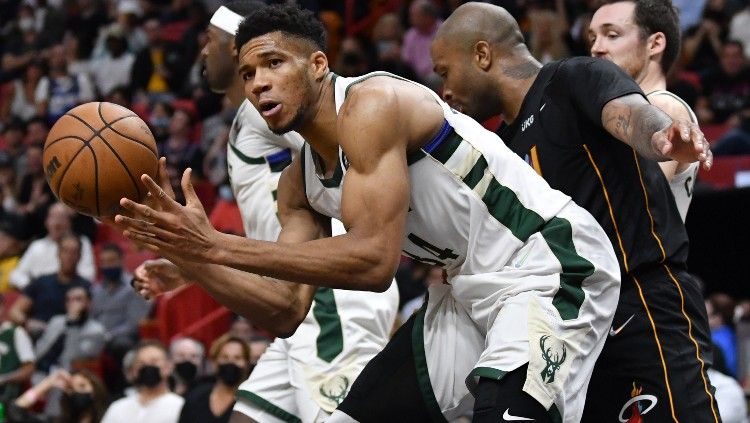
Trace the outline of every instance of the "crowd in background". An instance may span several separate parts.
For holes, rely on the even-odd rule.
[[[208,346],[191,339],[176,339],[168,346],[142,340],[139,325],[153,314],[153,304],[137,296],[130,287],[132,266],[126,263],[132,247],[108,241],[94,219],[72,213],[57,201],[46,183],[41,154],[46,135],[57,119],[78,104],[100,99],[133,109],[150,125],[161,154],[167,157],[170,178],[176,187],[183,169],[192,167],[197,190],[217,229],[243,234],[228,184],[226,161],[227,136],[235,111],[222,96],[209,92],[202,74],[201,50],[206,41],[204,31],[212,12],[222,3],[216,0],[0,0],[0,283],[0,398],[11,420],[99,421],[107,411],[106,421],[138,420],[133,391],[159,399],[149,415],[173,416],[181,421],[205,421],[227,415],[237,383],[245,378],[270,340],[239,317],[227,333]],[[679,11],[683,35],[682,53],[667,87],[694,108],[701,124],[720,128],[712,148],[715,155],[750,155],[750,4],[747,0],[673,0]],[[381,69],[414,80],[440,91],[440,79],[433,72],[429,47],[439,25],[462,1],[450,0],[361,0],[349,1],[299,0],[300,5],[315,11],[328,30],[328,57],[335,73],[349,77]],[[498,0],[491,2],[507,8],[522,25],[531,53],[543,63],[574,55],[589,55],[588,24],[597,2],[590,0]],[[706,300],[717,352],[717,370],[741,380],[735,325],[750,319],[750,300],[737,300],[716,292]],[[404,321],[421,303],[427,285],[444,281],[442,271],[404,260],[397,275]],[[121,399],[107,412],[109,402]]]

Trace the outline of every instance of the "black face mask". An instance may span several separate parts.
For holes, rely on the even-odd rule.
[[[161,370],[159,367],[154,366],[150,365],[145,366],[141,367],[135,380],[134,383],[137,386],[142,386],[150,388],[156,387],[162,381]]]
[[[182,381],[186,383],[190,383],[196,378],[197,372],[197,367],[194,363],[187,361],[183,361],[175,365],[175,371]]]
[[[75,392],[67,396],[68,403],[70,407],[71,413],[75,416],[81,416],[93,403],[93,395],[90,393],[83,393]]]
[[[226,363],[219,365],[216,377],[225,384],[229,386],[235,386],[242,380],[243,376],[243,369],[235,364],[230,363]]]

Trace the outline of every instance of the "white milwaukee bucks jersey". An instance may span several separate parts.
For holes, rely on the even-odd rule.
[[[681,218],[684,222],[692,199],[693,189],[695,184],[699,166],[699,162],[694,162],[681,172],[674,175],[670,182],[670,188],[673,194]],[[680,102],[687,110],[690,116],[691,122],[698,124],[697,116],[686,102],[676,95],[666,90],[657,90],[648,94],[648,97],[659,95],[664,95],[669,96]]]
[[[283,421],[286,417],[295,416],[304,422],[315,421],[318,415],[327,416],[343,399],[355,378],[370,359],[382,349],[389,339],[398,307],[398,290],[395,284],[385,293],[368,293],[318,288],[312,307],[294,335],[286,339],[277,339],[262,357],[249,379],[240,386],[238,395],[241,399],[236,409],[257,421]],[[230,132],[228,159],[231,184],[239,206],[247,236],[257,240],[276,241],[280,232],[280,224],[277,216],[276,193],[281,171],[290,163],[292,154],[296,154],[303,143],[302,137],[293,132],[280,136],[273,134],[259,113],[246,99],[238,110]],[[332,223],[333,234],[344,234],[343,225],[335,219]]]
[[[277,216],[276,192],[281,171],[291,162],[292,155],[298,153],[304,141],[299,134],[292,132],[279,136],[271,132],[261,115],[248,100],[244,100],[238,110],[231,127],[227,152],[228,170],[232,188],[240,210],[246,235],[253,239],[275,241],[279,235],[280,229]]]
[[[610,325],[619,295],[619,267],[610,241],[593,217],[564,194],[554,190],[495,135],[470,118],[451,109],[429,89],[443,110],[445,120],[438,135],[409,157],[410,202],[402,248],[404,254],[416,260],[446,268],[449,277],[446,285],[430,286],[427,304],[415,322],[414,354],[421,393],[435,400],[426,402],[449,420],[465,413],[473,400],[467,389],[477,377],[498,378],[528,362],[528,372],[524,390],[549,409],[554,418],[568,423],[580,420],[586,386]],[[317,156],[306,143],[302,155],[306,194],[311,207],[323,214],[340,219],[341,186],[345,181],[348,162],[343,150],[332,178],[325,180],[320,178]],[[380,72],[357,78],[336,78],[334,82],[337,111],[342,105],[351,86],[372,77],[398,77]]]

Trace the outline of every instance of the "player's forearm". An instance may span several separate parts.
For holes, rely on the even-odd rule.
[[[193,280],[224,306],[277,336],[286,337],[292,335],[307,314],[314,291],[313,287],[296,284],[264,277],[217,264],[197,263],[175,259],[174,262],[182,271],[191,275]]]
[[[234,236],[224,235],[219,244],[216,253],[210,261],[237,269],[289,281],[332,288],[383,292],[389,287],[396,269],[400,255],[400,246],[387,246],[384,242],[373,239],[359,239],[349,233],[341,236],[324,238],[297,244],[292,244],[258,241]]]
[[[665,113],[659,109],[647,103],[643,97],[637,96],[637,100],[633,101],[635,97],[628,96],[610,101],[602,110],[602,119],[604,127],[609,133],[632,147],[642,156],[648,159],[660,161],[671,160],[653,147],[652,140],[653,135],[671,125],[672,119]]]

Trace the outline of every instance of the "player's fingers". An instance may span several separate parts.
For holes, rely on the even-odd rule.
[[[185,196],[186,204],[188,206],[201,205],[200,200],[197,195],[191,182],[192,170],[191,168],[187,168],[184,172],[182,178],[181,184],[184,196]]]
[[[169,197],[173,199],[175,198],[175,194],[170,181],[168,172],[166,166],[166,157],[161,157],[159,161],[159,165],[157,178],[159,185],[165,192]]]
[[[708,149],[708,145],[705,137],[703,133],[699,128],[698,125],[691,125],[691,139],[695,148],[696,152],[700,153],[704,153]]]
[[[713,154],[709,147],[704,153],[706,157],[704,162],[703,160],[703,166],[705,170],[710,170],[712,166],[713,162]]]
[[[138,203],[124,197],[120,202],[121,207],[131,214],[122,213],[115,216],[115,222],[119,222],[117,218],[128,218],[126,217],[134,218],[163,225],[171,223],[167,215],[161,212],[157,211],[146,205]]]
[[[669,139],[667,134],[661,131],[655,133],[652,137],[652,147],[662,155],[668,154],[672,148],[672,144]]]
[[[682,121],[678,121],[676,126],[679,132],[680,139],[684,142],[690,142],[691,140],[691,136],[690,138],[691,132],[691,124],[690,122]]]
[[[129,229],[137,229],[146,232],[150,232],[153,227],[154,227],[154,223],[145,220],[139,219],[135,219],[127,216],[121,215],[116,215],[115,219],[119,226],[126,230]]]
[[[150,194],[155,197],[163,209],[169,210],[173,210],[180,205],[173,199],[173,195],[171,196],[161,187],[149,176],[144,174],[141,178],[143,183],[148,189]]]
[[[154,237],[144,234],[129,230],[123,232],[123,236],[130,240],[135,242],[139,244],[144,248],[150,251],[157,253],[161,251],[160,245],[164,245]]]

